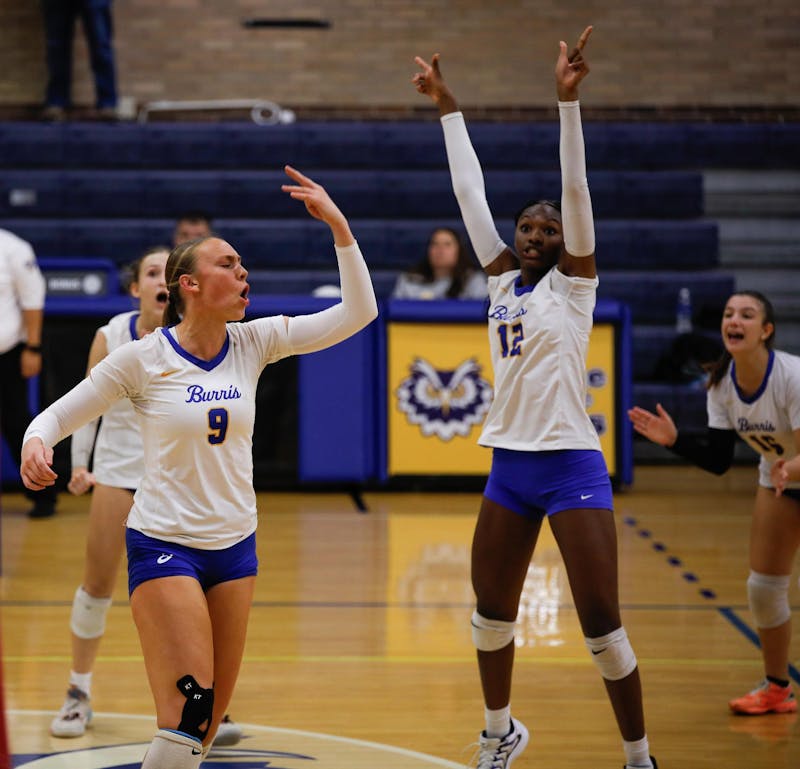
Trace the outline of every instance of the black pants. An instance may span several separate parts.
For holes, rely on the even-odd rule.
[[[24,434],[32,418],[28,405],[28,380],[22,376],[20,368],[20,357],[25,345],[21,344],[0,355],[0,433],[9,446],[15,463],[19,464]],[[56,489],[52,486],[38,492],[25,491],[28,497],[34,500],[36,506],[54,506],[56,497]]]

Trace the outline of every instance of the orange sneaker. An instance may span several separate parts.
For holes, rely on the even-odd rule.
[[[794,713],[798,710],[797,702],[791,687],[781,687],[765,679],[757,688],[745,695],[729,702],[729,706],[734,713],[746,715],[761,715],[769,713]]]

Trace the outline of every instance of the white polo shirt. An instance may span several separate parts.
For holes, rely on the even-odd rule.
[[[0,354],[7,352],[21,342],[26,340],[22,314],[22,310],[40,310],[44,308],[45,292],[45,282],[37,264],[34,252],[30,244],[7,230],[0,230]]]

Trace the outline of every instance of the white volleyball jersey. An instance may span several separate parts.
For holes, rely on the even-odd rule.
[[[129,398],[138,416],[144,448],[144,475],[137,489],[127,525],[147,535],[201,549],[223,549],[235,544],[255,531],[257,523],[255,493],[253,487],[252,440],[256,387],[261,370],[269,363],[291,354],[285,321],[281,315],[242,323],[228,323],[226,344],[211,362],[196,358],[179,346],[172,330],[160,329],[137,341],[119,347],[91,370],[90,377],[102,396],[108,399]]]
[[[494,398],[479,441],[481,445],[524,451],[544,451],[566,449],[600,449],[599,437],[586,411],[586,358],[596,298],[597,278],[567,277],[554,267],[534,286],[520,286],[520,270],[489,277],[488,331],[494,372]]]
[[[708,427],[719,429],[735,430],[743,440],[760,454],[759,473],[759,484],[771,488],[770,471],[772,464],[778,459],[791,460],[797,453],[793,431],[800,429],[800,357],[774,350],[770,355],[766,375],[758,391],[748,398],[739,390],[735,375],[735,366],[732,362],[722,380],[707,392]],[[787,484],[789,488],[800,488],[800,481]]]
[[[144,472],[143,446],[137,417],[132,404],[127,398],[117,402],[104,413],[95,443],[93,469],[96,480],[102,484],[119,488],[136,489]],[[136,339],[136,322],[139,316],[137,310],[114,316],[107,324],[97,330],[105,337],[108,353],[129,342]]]

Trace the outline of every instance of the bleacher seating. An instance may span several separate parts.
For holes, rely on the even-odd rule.
[[[301,122],[291,125],[259,126],[250,123],[196,124],[124,124],[112,126],[86,123],[43,124],[39,123],[0,123],[0,168],[85,169],[280,169],[285,162],[303,168],[380,169],[446,168],[447,163],[438,122],[425,122]],[[796,123],[597,123],[589,121],[583,123],[590,169],[652,171],[723,168],[780,169],[800,167],[800,145]],[[485,168],[555,170],[557,166],[558,128],[556,124],[469,123],[470,134]]]
[[[185,209],[197,208],[214,211],[218,218],[303,218],[306,213],[280,190],[286,176],[281,171],[59,170],[7,170],[0,177],[0,218],[22,214],[27,218],[91,217],[96,218],[133,216],[147,218],[174,216]],[[452,191],[448,170],[436,169],[407,171],[335,170],[304,169],[324,186],[336,192],[337,204],[353,218],[401,219],[419,217],[422,211],[427,219],[458,217],[459,213]],[[589,175],[597,218],[674,220],[697,217],[703,214],[701,173],[695,172],[626,172],[599,171]],[[560,189],[560,175],[556,171],[486,171],[487,196],[493,212],[508,219],[529,199],[556,197]]]
[[[124,264],[150,245],[169,242],[175,216],[187,209],[203,209],[215,216],[215,229],[236,246],[249,266],[255,291],[307,293],[319,285],[337,281],[326,226],[309,218],[303,207],[280,190],[286,162],[310,174],[323,183],[348,217],[373,271],[378,295],[388,296],[397,273],[422,256],[428,234],[435,225],[462,226],[452,193],[440,127],[437,122],[375,122],[303,122],[265,127],[242,123],[67,124],[0,123],[0,225],[31,241],[40,257],[98,257]],[[717,319],[725,299],[734,287],[733,278],[719,269],[718,223],[704,216],[703,169],[800,168],[800,130],[792,124],[604,123],[588,121],[584,126],[596,229],[601,297],[622,299],[631,306],[634,321],[635,401],[651,406],[654,397],[695,419],[704,409],[701,389],[650,380],[646,372],[674,339],[674,309],[679,288],[689,286],[696,314]],[[487,195],[503,239],[513,240],[513,214],[526,200],[559,196],[557,124],[469,123],[469,130],[485,171]]]

